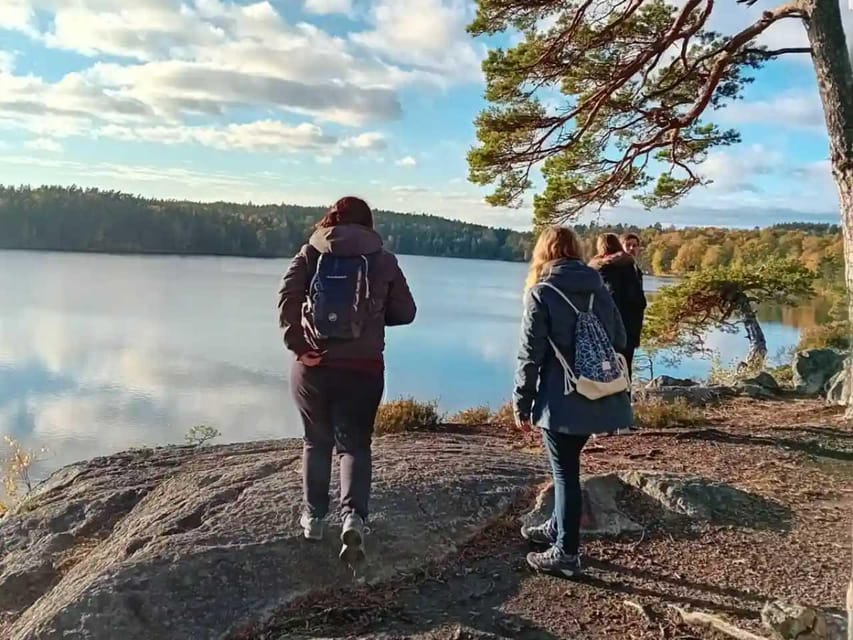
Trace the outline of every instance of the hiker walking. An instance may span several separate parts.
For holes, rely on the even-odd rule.
[[[551,226],[543,231],[535,246],[528,278],[514,395],[514,408],[519,428],[529,430],[535,425],[540,428],[552,469],[554,484],[554,511],[551,519],[542,525],[523,527],[522,536],[532,543],[549,547],[545,552],[528,554],[527,561],[535,570],[560,576],[574,576],[581,572],[579,542],[582,501],[580,482],[580,454],[590,436],[629,428],[633,423],[626,363],[613,347],[624,349],[626,336],[620,315],[599,274],[582,261],[580,241],[572,229]]]
[[[618,236],[609,232],[600,236],[597,241],[597,255],[589,262],[589,266],[598,271],[611,294],[616,305],[620,312],[627,336],[626,344],[618,350],[627,360],[629,376],[632,371],[635,350],[640,344],[646,300],[643,290],[642,274],[633,255],[625,250]],[[639,240],[635,246],[639,251]]]
[[[371,446],[375,417],[384,392],[384,367],[385,327],[413,323],[417,307],[395,256],[384,250],[381,237],[373,228],[373,213],[363,200],[347,196],[338,201],[319,222],[311,238],[292,261],[281,283],[278,305],[285,346],[296,355],[291,374],[291,389],[304,426],[303,479],[305,509],[300,521],[306,539],[314,541],[324,538],[324,519],[328,513],[333,448],[339,457],[341,514],[343,519],[341,559],[353,565],[364,559],[364,526],[368,517],[372,475]]]

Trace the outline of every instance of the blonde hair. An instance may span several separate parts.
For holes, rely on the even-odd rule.
[[[623,248],[622,243],[617,235],[612,233],[607,233],[599,236],[597,240],[597,252],[602,255],[609,255],[622,252]]]
[[[570,259],[582,260],[582,247],[579,237],[571,228],[558,226],[552,226],[542,229],[534,248],[526,285],[528,290],[542,280],[550,270],[556,261]]]

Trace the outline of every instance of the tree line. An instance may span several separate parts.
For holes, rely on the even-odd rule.
[[[325,209],[284,204],[268,205],[196,202],[150,199],[114,191],[51,186],[0,187],[0,248],[74,251],[200,254],[276,257],[292,256],[305,241]],[[649,274],[682,276],[698,270],[731,265],[740,266],[777,259],[797,261],[827,282],[843,281],[843,254],[841,233],[838,225],[798,223],[777,225],[762,229],[740,230],[705,227],[678,229],[655,225],[650,227],[577,225],[588,258],[595,254],[595,239],[601,232],[638,233],[645,247],[640,266]],[[493,228],[427,215],[414,215],[377,210],[375,223],[389,250],[402,254],[523,261],[529,260],[534,237],[529,233]]]

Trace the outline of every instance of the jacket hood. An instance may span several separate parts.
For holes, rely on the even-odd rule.
[[[381,237],[376,231],[360,225],[346,224],[317,229],[309,240],[309,244],[322,254],[332,254],[345,257],[371,254],[382,250],[383,244]]]
[[[630,254],[623,252],[613,254],[596,256],[589,262],[589,266],[595,269],[599,269],[605,266],[634,266],[635,262],[634,258]]]
[[[566,260],[555,263],[548,276],[544,280],[554,285],[565,293],[585,293],[597,291],[603,287],[603,282],[598,272],[584,264],[579,260]]]

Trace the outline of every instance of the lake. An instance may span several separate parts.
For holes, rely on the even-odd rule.
[[[41,467],[53,469],[73,461],[132,447],[180,443],[191,426],[204,423],[220,430],[224,441],[297,436],[301,430],[287,390],[290,357],[284,350],[277,324],[276,293],[286,260],[203,257],[155,257],[33,252],[0,252],[0,436],[7,435],[27,445],[49,447],[50,457]],[[415,325],[388,330],[387,395],[439,400],[441,409],[449,412],[483,403],[498,407],[510,395],[521,312],[521,291],[526,271],[524,264],[403,256],[399,257],[420,308]],[[815,323],[815,312],[803,308],[796,310],[763,310],[770,354],[796,344],[800,327]],[[738,334],[709,335],[709,345],[733,360],[747,353],[746,340]],[[688,376],[705,376],[711,365],[697,358],[674,367],[658,363],[654,372]],[[646,286],[653,291],[662,281],[648,277]]]

